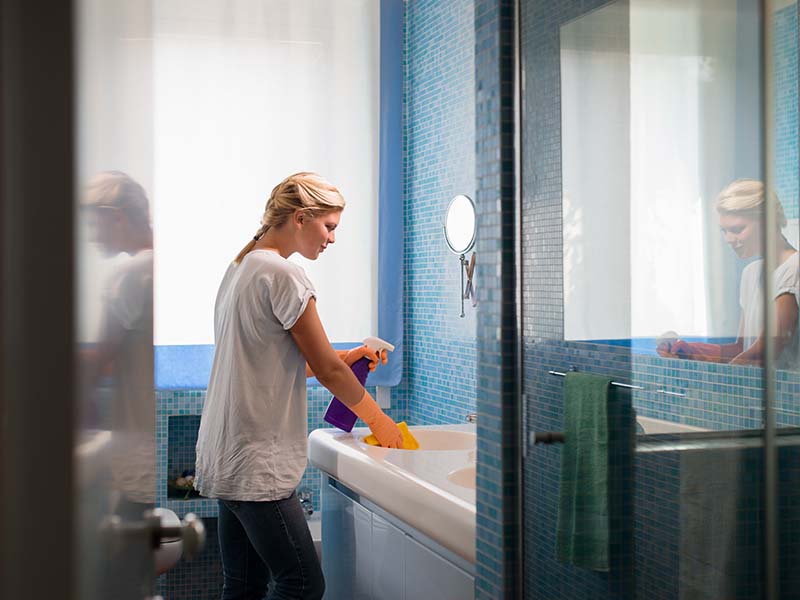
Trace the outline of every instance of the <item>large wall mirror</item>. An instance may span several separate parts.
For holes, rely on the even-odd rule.
[[[760,60],[761,26],[757,1],[618,0],[560,26],[563,220],[564,339],[631,346],[633,354],[656,354],[659,341],[679,339],[699,343],[724,344],[737,340],[753,280],[744,273],[762,254],[742,247],[742,235],[720,219],[717,203],[720,193],[737,180],[751,180],[751,188],[763,179],[762,76]],[[794,2],[774,11],[775,35],[771,41],[774,88],[770,91],[776,133],[771,147],[775,195],[786,218],[781,233],[790,247],[798,248],[797,12]],[[763,229],[763,211],[750,210],[752,228]],[[797,365],[796,356],[783,361],[783,366]]]

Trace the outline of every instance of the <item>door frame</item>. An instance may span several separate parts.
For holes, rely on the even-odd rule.
[[[0,294],[0,386],[0,415],[2,419],[0,435],[0,598],[75,598],[75,562],[77,558],[74,512],[75,472],[73,463],[75,398],[74,223],[74,162],[73,2],[32,3],[21,0],[0,1],[0,67],[2,94],[0,98],[0,184],[0,260],[2,275]]]

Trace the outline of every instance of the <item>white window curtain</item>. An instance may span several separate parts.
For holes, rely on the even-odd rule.
[[[213,308],[217,287],[228,264],[254,234],[271,188],[290,173],[304,170],[317,171],[340,188],[347,202],[334,245],[316,262],[298,259],[317,288],[319,311],[331,341],[354,341],[377,332],[377,291],[380,3],[373,0],[332,2],[328,0],[210,1],[161,0],[153,4],[154,40],[154,155],[153,212],[155,231],[155,345],[201,345],[213,343]]]

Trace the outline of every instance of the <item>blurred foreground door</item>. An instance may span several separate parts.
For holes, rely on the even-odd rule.
[[[152,144],[150,3],[90,0],[43,5],[16,0],[3,0],[0,6],[2,26],[0,76],[2,80],[0,250],[2,274],[0,336],[0,413],[0,598],[140,599],[152,597],[155,578],[154,548],[164,534],[181,535],[179,525],[166,532],[153,508],[155,496],[155,467],[152,326],[152,239],[148,198],[153,168]]]

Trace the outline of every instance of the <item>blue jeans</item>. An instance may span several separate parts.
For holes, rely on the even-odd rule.
[[[304,514],[296,494],[292,493],[290,497],[282,500],[258,502],[219,500],[218,532],[224,577],[223,600],[262,600],[272,578],[268,600],[320,600],[325,590],[324,578]]]

